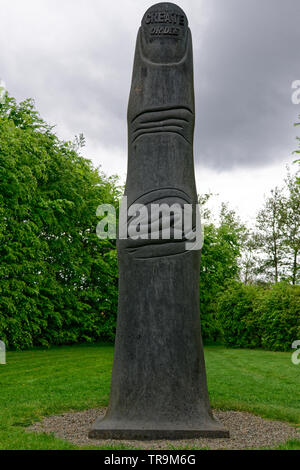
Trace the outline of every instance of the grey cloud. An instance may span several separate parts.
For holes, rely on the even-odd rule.
[[[196,142],[197,155],[202,163],[220,169],[243,166],[256,166],[269,164],[281,158],[285,154],[288,162],[290,150],[295,146],[293,123],[298,111],[291,101],[291,84],[300,74],[297,49],[299,41],[299,29],[300,5],[297,0],[263,0],[228,0],[224,2],[216,0],[204,3],[204,11],[209,19],[203,31],[196,32],[196,39],[200,35],[202,47],[195,54],[196,87],[198,116],[198,138]]]
[[[196,163],[219,170],[242,167],[267,165],[275,162],[285,154],[288,162],[290,151],[295,147],[293,123],[300,111],[291,102],[291,82],[300,78],[298,59],[300,0],[183,0],[178,2],[189,16],[194,42],[195,80],[197,119],[195,147]],[[18,98],[34,97],[43,116],[58,126],[58,130],[69,136],[82,132],[95,148],[117,149],[126,151],[126,110],[130,84],[136,33],[143,13],[153,3],[142,0],[121,0],[109,3],[99,0],[36,1],[2,0],[3,23],[0,34],[1,43],[6,45],[0,59],[0,75],[5,81],[10,92]]]

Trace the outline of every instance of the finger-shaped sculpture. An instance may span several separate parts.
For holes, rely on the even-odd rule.
[[[140,220],[147,236],[156,221],[156,236],[150,238],[118,240],[119,274],[119,304],[115,350],[109,407],[104,419],[95,422],[89,437],[121,439],[143,439],[209,437],[228,437],[228,432],[213,417],[209,403],[200,326],[199,295],[200,250],[187,250],[186,237],[173,230],[169,239],[162,239],[161,233],[163,222],[157,213],[157,218],[150,222],[146,216]],[[170,3],[160,3],[150,8],[145,14],[138,34],[128,112],[128,170],[125,194],[128,206],[128,229],[134,217],[130,211],[134,204],[141,204],[148,209],[155,204],[177,205],[184,209],[185,205],[192,205],[195,219],[195,206],[197,202],[193,160],[194,102],[192,40],[186,16],[180,8]]]

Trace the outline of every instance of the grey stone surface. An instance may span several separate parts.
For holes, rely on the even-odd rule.
[[[203,437],[228,437],[229,433],[212,415],[209,402],[200,326],[199,297],[200,251],[187,251],[185,240],[118,240],[119,278],[119,304],[115,350],[109,408],[104,418],[96,421],[88,435],[94,438],[123,439],[177,439]],[[128,110],[128,170],[125,194],[128,199],[128,206],[134,203],[140,203],[148,206],[152,203],[183,204],[197,204],[197,198],[194,173],[193,142],[195,112],[194,107],[193,59],[191,34],[185,14],[179,7],[171,3],[160,3],[151,7],[144,15],[137,39],[132,81]]]

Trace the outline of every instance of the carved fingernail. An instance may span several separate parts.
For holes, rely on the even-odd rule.
[[[148,9],[142,20],[141,33],[141,41],[144,56],[149,60],[156,63],[172,63],[180,61],[183,57],[186,50],[188,31],[188,21],[184,12],[176,5],[171,3],[163,2],[155,5]]]

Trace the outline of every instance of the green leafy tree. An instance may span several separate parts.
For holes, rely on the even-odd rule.
[[[297,183],[298,178],[297,175],[291,176],[289,173],[286,179],[287,197],[284,199],[282,208],[283,242],[286,249],[286,257],[285,264],[287,271],[287,279],[292,281],[293,286],[300,282],[299,271],[300,239],[300,187]]]
[[[259,245],[256,233],[252,230],[246,229],[243,236],[242,243],[240,263],[240,277],[244,284],[253,284],[258,281],[257,277],[257,273],[259,270],[259,257],[257,251]]]
[[[209,340],[216,340],[220,335],[220,328],[216,316],[216,301],[218,293],[226,288],[228,280],[238,279],[239,273],[239,259],[241,252],[241,244],[245,228],[236,215],[234,211],[228,209],[227,204],[222,204],[218,224],[204,220],[204,242],[201,257],[200,290],[200,306],[203,337]]]
[[[84,143],[82,136],[73,143],[59,140],[55,134],[53,128],[41,119],[30,99],[19,104],[12,98],[7,97],[0,109],[0,336],[10,347],[25,348],[34,345],[62,344],[100,339],[113,340],[117,303],[117,266],[115,242],[98,239],[95,230],[97,224],[96,209],[100,203],[110,203],[116,206],[119,194],[115,178],[108,178],[93,167],[90,161],[79,155],[77,151]]]
[[[260,261],[259,273],[267,280],[278,282],[281,276],[285,253],[284,251],[283,236],[283,218],[282,209],[285,204],[283,192],[281,188],[276,187],[275,189],[271,191],[271,195],[265,201],[264,206],[259,212],[257,218],[257,233],[256,231],[257,248],[260,249],[262,255]]]
[[[289,171],[285,181],[285,185],[281,188],[277,187],[271,191],[271,195],[266,199],[264,206],[257,216],[257,230],[253,238],[253,247],[258,255],[258,259],[256,271],[259,279],[268,282],[278,282],[281,280],[288,280],[295,284],[298,282],[300,243],[300,189],[297,183],[297,175],[291,176]]]

